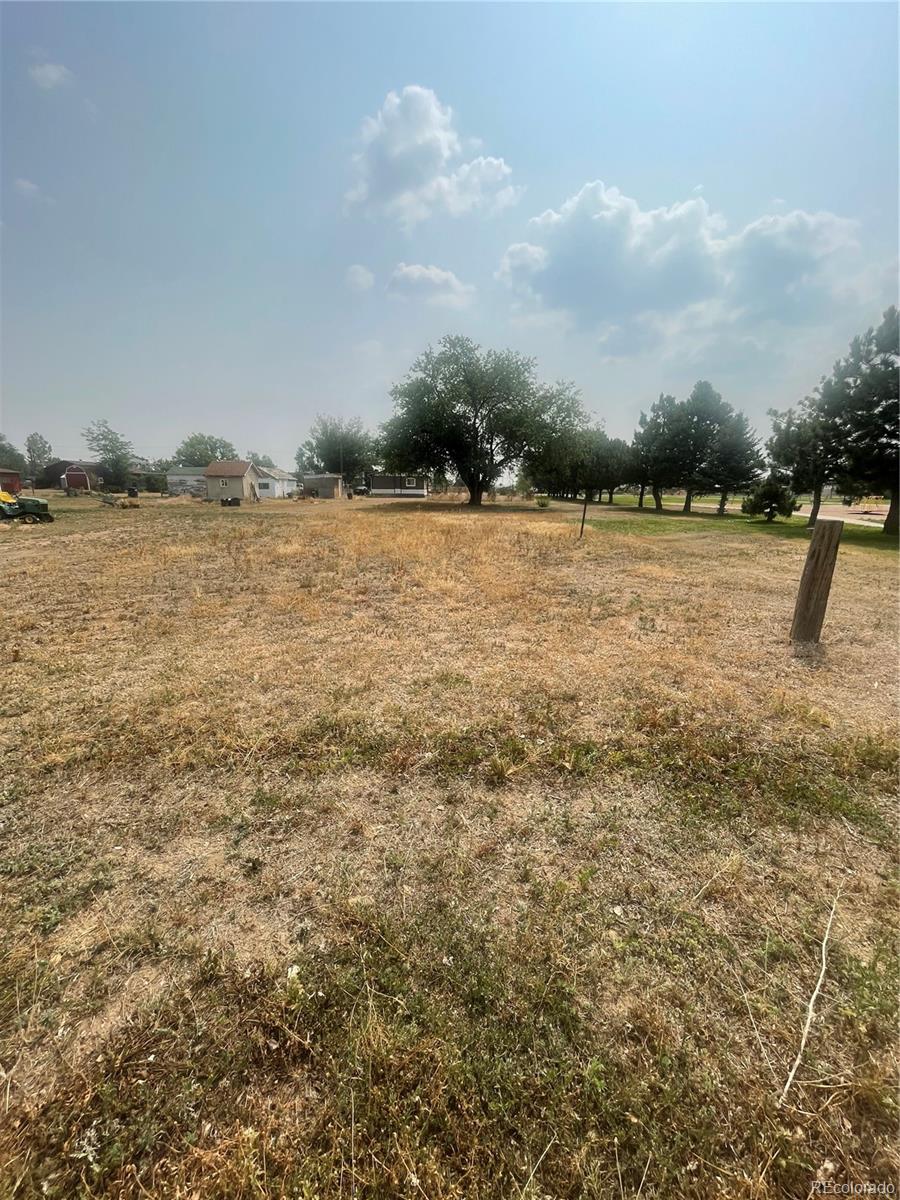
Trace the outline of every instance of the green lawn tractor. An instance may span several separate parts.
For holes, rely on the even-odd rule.
[[[5,494],[5,498],[0,498],[0,520],[9,521],[19,520],[25,524],[53,522],[54,518],[50,512],[48,502],[42,498],[21,496],[12,498]]]

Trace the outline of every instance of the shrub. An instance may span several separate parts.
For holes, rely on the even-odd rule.
[[[548,508],[550,504],[549,498],[545,496],[538,496],[536,499],[536,503],[539,508]]]
[[[800,505],[786,480],[774,472],[765,479],[757,483],[742,504],[742,512],[752,515],[760,515],[765,514],[767,523],[773,521],[776,515],[790,517]]]

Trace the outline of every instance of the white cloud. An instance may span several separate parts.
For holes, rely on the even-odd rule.
[[[390,294],[408,299],[419,299],[430,305],[453,308],[464,308],[471,302],[475,293],[475,286],[463,284],[453,272],[434,266],[400,263],[393,272],[387,289]]]
[[[767,322],[811,323],[836,303],[847,252],[855,248],[854,223],[828,213],[791,212],[765,216],[732,234],[701,196],[647,211],[616,188],[597,182],[587,184],[557,210],[548,210],[530,221],[530,240],[509,245],[495,274],[525,303],[537,309],[567,313],[581,328],[594,331],[608,355],[636,354],[699,328],[707,339],[732,324],[744,327],[733,335],[741,345],[755,346],[750,330]]]
[[[14,180],[14,187],[18,194],[27,199],[35,202],[52,203],[52,199],[42,190],[40,186],[27,178],[19,177]]]
[[[47,62],[42,62],[31,65],[28,70],[29,76],[36,85],[44,90],[51,90],[65,85],[72,81],[74,77],[72,72],[62,64]]]
[[[371,289],[375,279],[374,274],[367,268],[359,263],[349,266],[345,274],[346,285],[353,292],[361,293]]]
[[[452,108],[443,105],[431,89],[410,84],[399,93],[390,91],[377,115],[364,119],[360,135],[361,149],[353,158],[357,180],[346,198],[349,205],[357,204],[392,218],[407,229],[438,211],[456,217],[476,210],[494,212],[516,203],[523,190],[510,183],[511,169],[502,158],[479,156],[464,162],[464,146],[455,128]],[[466,139],[466,150],[473,147],[472,139]]]

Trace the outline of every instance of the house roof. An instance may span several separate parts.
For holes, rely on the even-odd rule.
[[[183,466],[171,468],[166,472],[167,476],[178,475],[187,475],[199,477],[203,477],[206,473],[206,468],[197,466]]]
[[[243,477],[252,465],[248,460],[223,460],[210,463],[203,472],[206,477]]]
[[[297,475],[278,468],[268,468],[257,465],[257,470],[259,474],[265,478],[271,478],[276,480],[291,481],[297,482]]]
[[[304,473],[303,478],[304,480],[309,479],[313,480],[316,479],[340,479],[341,475],[337,473],[329,473],[325,472],[323,473],[311,473],[313,474]]]

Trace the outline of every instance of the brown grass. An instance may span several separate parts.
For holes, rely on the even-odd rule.
[[[807,1196],[812,1179],[895,1179],[893,798],[895,792],[896,556],[850,544],[842,548],[821,650],[800,655],[785,642],[806,543],[704,520],[663,532],[613,510],[577,542],[570,510],[499,503],[478,514],[444,504],[269,504],[232,511],[179,501],[143,501],[140,510],[100,510],[90,500],[58,503],[56,525],[3,532],[8,601],[0,654],[4,677],[0,804],[4,930],[0,990],[9,1188],[18,1195],[329,1196]],[[785,1109],[775,1105],[797,1047],[831,899],[842,883],[829,969],[805,1058]]]

